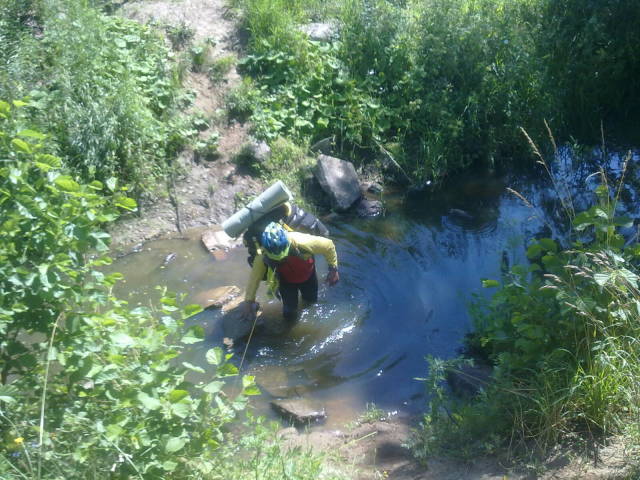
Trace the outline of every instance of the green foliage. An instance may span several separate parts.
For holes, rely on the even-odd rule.
[[[365,407],[365,411],[360,414],[357,419],[349,423],[345,426],[349,429],[354,429],[364,424],[377,422],[382,421],[386,421],[388,418],[388,414],[384,411],[379,408],[372,402],[368,402]]]
[[[481,347],[494,364],[494,382],[476,400],[463,402],[447,402],[438,383],[442,375],[427,386],[434,395],[432,406],[444,403],[450,412],[447,416],[431,414],[425,418],[425,424],[417,442],[418,452],[429,453],[459,443],[473,455],[480,451],[491,452],[497,447],[508,447],[511,454],[543,454],[558,443],[573,437],[592,444],[612,433],[637,434],[637,416],[640,411],[638,376],[640,372],[639,338],[640,334],[640,293],[637,269],[639,248],[634,244],[624,249],[624,240],[616,229],[631,226],[631,219],[615,215],[622,184],[612,189],[603,174],[601,185],[594,190],[595,206],[575,215],[565,203],[572,226],[569,248],[550,238],[541,238],[531,243],[527,250],[528,265],[515,265],[500,281],[484,280],[484,287],[497,289],[487,301],[479,297],[472,308],[476,329],[473,342]]]
[[[93,266],[103,260],[90,260],[85,256],[91,249],[103,254],[108,248],[108,234],[99,230],[98,226],[116,218],[117,207],[135,209],[135,202],[116,190],[116,179],[108,179],[105,184],[96,181],[84,186],[60,169],[62,162],[58,157],[45,153],[43,146],[46,136],[26,127],[21,117],[14,114],[18,107],[26,108],[24,102],[15,101],[11,104],[1,101],[0,106],[0,152],[2,175],[0,175],[3,236],[0,257],[2,261],[0,287],[2,306],[0,310],[0,331],[5,339],[0,346],[2,381],[15,374],[23,374],[35,365],[36,359],[28,346],[33,339],[20,337],[20,331],[47,334],[61,312],[53,306],[80,301],[79,279],[89,274]],[[104,194],[114,195],[110,201]]]
[[[547,84],[556,85],[558,98],[562,103],[562,111],[575,135],[587,139],[598,138],[602,121],[608,131],[614,131],[615,127],[623,129],[626,122],[637,123],[636,114],[640,105],[639,84],[635,80],[640,74],[640,59],[636,46],[640,41],[640,33],[636,27],[640,21],[640,6],[632,0],[598,2],[569,0],[565,2],[546,0],[542,4],[542,18],[546,35],[538,37],[538,55],[547,59]]]
[[[263,419],[249,417],[249,423],[252,427],[251,433],[243,436],[239,442],[230,443],[224,446],[220,456],[221,460],[217,472],[224,478],[254,478],[258,480],[279,480],[283,479],[300,480],[336,480],[354,477],[332,465],[332,459],[326,454],[320,456],[313,453],[310,448],[295,447],[287,449],[278,437],[277,432],[281,427],[276,423],[265,423]]]
[[[192,70],[196,72],[205,72],[211,65],[213,61],[212,54],[213,56],[213,47],[215,44],[215,40],[211,38],[208,38],[203,41],[191,46],[189,52],[191,56],[192,66]]]
[[[174,142],[170,137],[178,120],[174,119],[178,90],[177,78],[168,63],[168,53],[161,38],[149,28],[121,18],[107,16],[77,1],[58,1],[45,3],[31,31],[25,24],[17,35],[7,24],[11,11],[0,9],[0,25],[6,25],[16,38],[9,52],[1,58],[0,95],[10,99],[21,98],[28,95],[31,99],[30,116],[40,127],[52,133],[55,149],[64,162],[87,181],[95,179],[102,181],[114,176],[140,190],[155,184],[153,178],[162,175],[173,152]]]
[[[300,36],[293,51],[277,51],[268,40],[263,40],[256,53],[246,56],[240,63],[240,69],[254,77],[261,86],[258,94],[253,97],[254,103],[250,109],[255,135],[259,138],[269,140],[285,135],[299,141],[326,137],[336,130],[343,141],[352,146],[370,146],[378,132],[377,120],[380,108],[355,81],[348,78],[337,55],[338,44],[325,45],[312,42]]]
[[[195,34],[194,30],[187,25],[183,20],[180,24],[174,25],[165,25],[165,32],[174,50],[180,50],[191,44]]]
[[[544,131],[543,118],[553,119],[554,129],[564,132],[576,125],[577,131],[590,131],[590,141],[601,119],[631,119],[634,104],[621,99],[636,98],[637,82],[630,80],[640,66],[638,56],[632,51],[637,41],[637,29],[633,29],[640,10],[629,2],[592,2],[585,6],[547,1],[439,0],[392,2],[385,0],[352,0],[320,6],[313,1],[246,0],[239,2],[250,38],[248,58],[244,62],[245,72],[255,80],[259,94],[248,100],[257,136],[268,139],[286,135],[301,139],[335,136],[343,150],[369,161],[378,144],[400,144],[402,153],[397,158],[414,179],[441,178],[454,171],[476,164],[492,165],[523,156],[526,146],[518,131],[523,124],[535,137]],[[308,41],[297,27],[311,19],[333,22],[339,26],[339,40],[320,46]],[[574,89],[574,79],[580,77],[579,87]],[[609,91],[616,102],[608,102]]]
[[[0,407],[0,476],[7,479],[159,478],[252,478],[276,479],[284,473],[289,478],[338,478],[324,474],[320,458],[308,452],[286,449],[271,432],[257,427],[239,438],[229,435],[226,427],[247,404],[248,396],[260,394],[252,376],[244,376],[232,385],[227,378],[238,376],[238,369],[219,346],[205,352],[206,368],[186,362],[180,356],[186,346],[204,340],[204,330],[199,324],[185,329],[183,320],[201,311],[199,305],[181,306],[179,296],[163,291],[159,306],[132,308],[112,295],[112,286],[123,277],[116,273],[107,276],[98,269],[111,261],[104,255],[110,238],[100,227],[115,218],[119,209],[135,209],[135,202],[124,195],[113,180],[84,184],[64,171],[59,158],[46,153],[45,136],[34,129],[20,112],[29,107],[24,102],[0,103],[0,201],[3,235],[0,239]],[[252,457],[258,445],[264,454]]]
[[[221,83],[229,72],[234,66],[236,62],[236,57],[230,54],[215,59],[212,63],[208,70],[208,75],[210,80],[213,84],[217,84]]]
[[[217,131],[213,131],[208,137],[197,141],[194,148],[196,156],[205,160],[215,160],[219,154],[218,150],[219,140],[219,135]]]

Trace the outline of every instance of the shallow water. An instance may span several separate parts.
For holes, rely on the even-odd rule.
[[[385,193],[386,215],[371,219],[342,218],[328,224],[338,252],[341,280],[333,289],[321,284],[318,303],[304,308],[298,323],[289,331],[263,333],[252,338],[243,361],[242,373],[255,375],[265,394],[253,401],[258,412],[269,414],[268,401],[275,395],[300,395],[325,404],[328,416],[327,427],[338,426],[353,419],[371,402],[387,412],[414,413],[425,407],[424,385],[416,378],[425,376],[428,368],[425,355],[452,358],[461,346],[464,335],[472,329],[467,303],[476,295],[486,295],[491,292],[481,288],[481,280],[487,278],[499,279],[503,267],[524,261],[526,245],[531,238],[552,222],[543,221],[546,198],[555,198],[548,186],[515,188],[536,205],[534,209],[506,190],[504,181],[492,175],[471,175],[457,178],[436,195],[414,195],[409,202],[401,194]],[[120,293],[128,295],[132,304],[147,304],[157,298],[156,285],[166,286],[169,290],[186,293],[186,303],[201,292],[222,285],[244,286],[249,274],[245,248],[232,249],[221,261],[206,252],[200,241],[201,230],[194,230],[184,239],[168,239],[147,243],[141,251],[118,259],[111,268],[123,273],[128,281],[120,286]],[[208,369],[203,354],[222,339],[209,336],[208,340],[194,346],[188,354],[189,361]],[[268,319],[280,318],[280,303],[265,298],[263,285],[258,298]],[[209,309],[189,321],[202,324],[210,334],[220,313]],[[591,185],[582,178],[575,189],[590,195],[595,185]],[[239,363],[246,345],[236,345],[234,360]],[[322,278],[326,273],[326,265],[320,257],[317,268]],[[635,196],[631,196],[627,211],[633,207]],[[175,258],[163,265],[169,254],[175,254]],[[530,177],[523,185],[532,185]]]

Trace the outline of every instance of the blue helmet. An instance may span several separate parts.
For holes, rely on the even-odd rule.
[[[268,257],[274,260],[281,260],[288,255],[290,243],[287,233],[280,223],[270,222],[261,235],[260,241]]]

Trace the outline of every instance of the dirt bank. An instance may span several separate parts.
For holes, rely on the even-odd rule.
[[[214,129],[220,134],[219,147],[219,157],[213,161],[197,161],[193,151],[188,150],[182,153],[178,159],[182,174],[160,188],[154,198],[144,200],[140,206],[141,216],[132,215],[119,221],[112,230],[113,244],[118,247],[130,245],[195,227],[219,224],[236,210],[237,199],[258,194],[264,188],[260,181],[237,171],[232,159],[247,139],[247,126],[221,118],[216,124],[201,133],[202,138],[206,138]],[[195,43],[212,38],[214,57],[237,56],[241,53],[233,17],[221,0],[183,0],[179,2],[166,0],[129,2],[123,6],[121,14],[143,23],[152,22],[176,26],[185,25],[193,30]],[[206,73],[188,72],[185,86],[196,93],[192,110],[214,116],[225,108],[225,97],[228,91],[240,82],[240,77],[233,67],[221,81],[213,85]]]

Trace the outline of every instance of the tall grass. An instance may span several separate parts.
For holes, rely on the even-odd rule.
[[[169,54],[161,37],[148,28],[121,18],[108,16],[78,0],[53,0],[45,2],[28,2],[19,7],[5,7],[0,10],[0,35],[7,38],[9,47],[1,57],[0,96],[10,99],[29,97],[31,101],[31,116],[41,129],[52,134],[56,151],[70,167],[84,178],[104,180],[114,175],[142,191],[152,186],[155,178],[165,172],[176,147],[174,132],[183,129],[177,111],[180,85],[169,61]]]
[[[595,454],[600,444],[615,434],[623,434],[636,443],[640,408],[640,292],[637,269],[639,257],[637,244],[625,246],[624,238],[617,232],[618,227],[630,225],[630,219],[616,215],[625,169],[629,159],[628,155],[618,185],[611,185],[603,172],[599,172],[600,186],[594,191],[594,204],[584,212],[575,213],[570,202],[563,203],[570,222],[571,242],[563,249],[560,242],[545,238],[533,242],[526,253],[530,264],[514,266],[502,280],[502,284],[488,301],[478,301],[474,307],[475,325],[474,343],[481,347],[494,366],[494,382],[479,397],[467,402],[449,404],[451,415],[445,416],[436,408],[425,420],[424,429],[417,442],[416,451],[423,456],[462,441],[473,452],[490,450],[496,446],[507,449],[510,455],[539,459],[559,443],[569,442]],[[438,404],[448,404],[438,382],[442,364],[435,362],[432,368],[430,387]],[[537,158],[551,171],[543,156]]]

